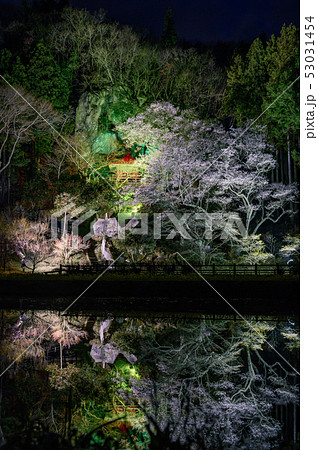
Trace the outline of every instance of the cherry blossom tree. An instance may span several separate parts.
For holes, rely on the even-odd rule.
[[[17,220],[12,223],[11,240],[13,244],[14,250],[21,260],[22,264],[27,267],[26,263],[31,263],[31,268],[33,274],[37,266],[52,256],[53,242],[48,237],[49,229],[47,223],[35,222],[28,221],[25,217]]]
[[[261,239],[261,235],[251,235],[246,237],[245,237],[240,240],[237,245],[237,250],[240,258],[243,263],[254,264],[264,264],[272,262],[271,260],[274,258],[272,254],[266,251],[266,247],[265,243]]]
[[[180,111],[182,110],[168,102],[157,102],[151,104],[144,112],[137,115],[136,117],[130,118],[125,122],[116,126],[117,130],[129,146],[136,144],[141,148],[145,147],[149,150],[158,150],[163,144],[167,144],[176,137],[182,137],[188,141],[195,140],[206,137],[208,132],[212,131],[212,126],[206,122],[198,119],[192,110]]]
[[[168,103],[154,103],[145,112],[119,126],[118,130],[129,145],[135,143],[142,149],[147,149],[149,154],[141,157],[146,166],[146,171],[140,186],[135,192],[135,201],[155,211],[196,214],[200,213],[208,218],[210,213],[219,213],[219,223],[223,216],[223,224],[218,223],[214,230],[225,228],[228,214],[238,213],[245,227],[245,236],[257,234],[264,224],[271,222],[276,223],[286,216],[293,215],[292,205],[296,202],[297,188],[294,184],[287,186],[280,183],[271,183],[269,176],[276,164],[272,148],[265,139],[264,129],[256,127],[246,132],[239,128],[227,131],[220,125],[206,123],[197,119],[191,111],[182,112]],[[184,227],[189,232],[194,229],[187,223]],[[201,247],[212,246],[210,242],[206,242]]]
[[[282,257],[286,259],[291,259],[294,261],[299,262],[300,252],[300,240],[299,235],[293,236],[289,234],[284,238],[283,245],[282,247],[281,247],[279,252]]]
[[[54,242],[54,254],[58,259],[61,263],[68,264],[71,258],[81,253],[85,250],[89,248],[89,243],[84,243],[82,237],[69,234],[70,233],[66,233],[61,236],[62,237]]]

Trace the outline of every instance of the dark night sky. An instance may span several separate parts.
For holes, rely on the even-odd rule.
[[[225,1],[219,0],[120,0],[116,1],[98,0],[70,0],[73,5],[91,10],[102,8],[113,18],[119,22],[140,28],[147,28],[156,36],[160,37],[163,25],[163,18],[167,9],[171,6],[174,15],[178,37],[185,40],[206,42],[218,40],[228,41],[253,40],[263,31],[269,36],[273,33],[277,35],[285,22],[288,26],[292,21],[297,27],[299,22],[299,0],[229,0]]]
[[[253,40],[262,32],[266,33],[268,37],[273,33],[277,36],[284,22],[288,25],[292,22],[298,27],[299,21],[299,0],[228,0],[224,3],[220,0],[89,0],[69,0],[70,4],[80,8],[84,8],[91,11],[103,8],[109,16],[122,24],[127,24],[136,29],[147,29],[155,36],[160,37],[163,25],[163,18],[168,7],[172,8],[174,15],[178,37],[193,42],[200,41],[205,43],[218,40],[228,41]],[[4,3],[19,4],[21,0],[0,0],[0,5]]]

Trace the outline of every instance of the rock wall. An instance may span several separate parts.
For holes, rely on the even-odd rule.
[[[120,141],[117,135],[113,131],[115,126],[125,121],[129,118],[137,114],[140,110],[142,105],[137,100],[133,99],[132,93],[129,89],[121,87],[114,87],[109,89],[94,93],[85,92],[81,97],[76,112],[76,131],[88,133],[89,136],[96,148],[96,152],[103,152],[103,149],[107,148],[107,152],[112,150],[116,151],[120,146]]]

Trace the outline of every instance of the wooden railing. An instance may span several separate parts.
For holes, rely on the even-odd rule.
[[[299,275],[299,265],[275,264],[271,265],[249,264],[239,264],[217,265],[219,264],[203,265],[193,264],[191,268],[188,264],[160,264],[130,263],[123,264],[115,263],[108,266],[104,263],[96,263],[89,265],[60,265],[59,274],[94,274],[100,273],[109,267],[106,273],[127,274],[179,274],[179,275],[199,272],[203,275],[210,275],[215,276],[219,275],[238,276],[243,276],[250,275],[254,276],[273,275]]]

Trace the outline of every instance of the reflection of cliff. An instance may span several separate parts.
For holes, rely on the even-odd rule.
[[[114,364],[117,358],[120,354],[125,357],[128,362],[133,365],[137,362],[137,358],[132,354],[126,352],[117,347],[113,343],[109,343],[102,345],[93,344],[90,353],[95,362],[102,362],[103,369],[106,363],[109,364]]]
[[[90,353],[95,362],[101,362],[104,369],[106,364],[114,364],[118,356],[120,355],[124,356],[129,363],[133,365],[137,362],[137,358],[133,354],[123,351],[113,343],[109,343],[103,344],[104,340],[104,335],[110,327],[113,320],[113,318],[109,318],[101,322],[100,327],[99,333],[100,337],[101,345],[93,344]]]
[[[109,318],[101,322],[100,327],[99,334],[101,343],[103,343],[104,339],[104,334],[107,333],[108,330],[111,325],[113,318]]]

